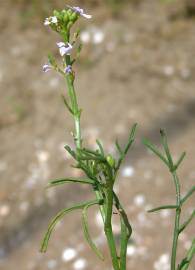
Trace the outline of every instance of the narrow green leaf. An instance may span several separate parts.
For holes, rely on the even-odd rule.
[[[89,203],[83,208],[82,215],[82,221],[84,234],[85,238],[87,241],[89,245],[98,257],[102,260],[104,260],[104,258],[102,254],[97,247],[93,241],[90,235],[89,230],[87,219],[87,212],[88,208],[96,204],[99,204],[99,201],[97,200],[95,201],[93,201]]]
[[[125,148],[124,154],[126,155],[133,142],[135,138],[135,134],[137,126],[137,124],[134,124],[131,130],[128,141],[127,146]]]
[[[164,148],[167,158],[169,162],[169,165],[170,169],[173,169],[174,167],[172,158],[169,148],[167,140],[166,133],[165,134],[164,130],[160,130],[160,132],[162,140],[162,144]]]
[[[151,143],[151,142],[146,139],[144,139],[143,142],[146,147],[147,147],[155,154],[169,167],[169,164],[167,160],[166,159],[157,148],[156,146]]]
[[[85,203],[78,204],[72,207],[61,210],[52,220],[43,239],[40,250],[42,252],[46,252],[47,250],[49,240],[54,229],[57,223],[68,213],[74,210],[81,209],[85,207],[86,205],[90,203],[91,202],[83,202]]]
[[[76,153],[67,145],[64,146],[64,147],[67,151],[73,158],[77,160]]]
[[[50,52],[48,55],[48,61],[51,66],[56,67],[57,66],[55,58]]]
[[[183,152],[178,160],[175,165],[175,169],[177,169],[183,160],[186,155],[186,152]]]
[[[63,178],[59,179],[51,180],[48,185],[48,188],[56,186],[61,185],[68,183],[74,183],[89,184],[93,185],[94,183],[94,181],[90,179],[74,179]]]
[[[179,233],[181,233],[191,222],[195,216],[195,209],[194,209],[189,217],[181,226],[179,230]]]
[[[177,207],[177,205],[166,205],[162,206],[148,210],[149,213],[154,212],[161,210],[168,209],[176,209]]]
[[[102,156],[105,156],[103,147],[101,143],[97,138],[96,141],[96,142],[98,146]]]
[[[178,266],[178,270],[180,270],[188,263],[189,263],[188,259],[186,258],[184,258]]]
[[[62,95],[62,98],[65,105],[71,114],[73,114],[73,111],[67,101],[65,97]]]
[[[195,186],[193,186],[182,199],[181,202],[183,204],[195,191]]]
[[[82,153],[86,154],[90,156],[102,157],[102,156],[97,149],[97,151],[90,150],[92,149],[82,148],[84,149],[80,149],[80,153]]]
[[[179,269],[180,270],[187,270],[189,267],[192,261],[194,256],[195,256],[195,237],[192,242],[191,246],[187,253],[186,257],[182,260],[183,264]]]
[[[116,143],[116,145],[118,149],[121,153],[121,155],[118,161],[118,163],[115,170],[115,172],[116,174],[119,169],[121,165],[121,164],[125,158],[131,146],[134,141],[136,128],[137,126],[137,124],[134,124],[131,130],[128,140],[127,145],[125,147],[124,151],[123,151],[118,144],[118,147]]]
[[[117,149],[120,155],[123,155],[124,154],[123,151],[118,142],[118,140],[116,140],[115,143]]]

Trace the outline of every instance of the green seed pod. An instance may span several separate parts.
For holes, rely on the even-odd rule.
[[[107,161],[109,165],[110,165],[113,169],[115,165],[115,161],[114,158],[110,155],[109,154],[106,158]]]

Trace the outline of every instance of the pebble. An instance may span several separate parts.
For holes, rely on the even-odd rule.
[[[47,264],[48,269],[52,269],[56,268],[57,264],[57,261],[55,260],[49,260]]]
[[[125,167],[124,167],[121,172],[122,176],[125,177],[132,177],[134,175],[135,171],[133,167],[129,166]]]
[[[83,44],[87,44],[90,43],[90,39],[91,40],[89,31],[82,31],[80,35],[80,38]]]
[[[75,249],[71,248],[68,248],[64,250],[62,254],[62,260],[65,262],[71,261],[72,260],[76,257],[77,253]]]
[[[39,152],[38,150],[36,154],[39,161],[40,162],[47,162],[49,158],[49,152],[43,150],[39,150]]]
[[[30,204],[28,201],[24,201],[20,203],[19,208],[22,212],[26,212],[29,208]]]
[[[137,250],[136,251],[136,247],[132,245],[128,245],[127,250],[127,256],[129,256],[130,257],[135,255]]]
[[[49,82],[49,86],[52,88],[57,88],[55,87],[59,86],[59,79],[55,78],[52,78]]]
[[[1,172],[5,171],[8,167],[7,163],[3,161],[1,161],[0,164],[0,172]]]
[[[157,261],[154,262],[154,269],[157,270],[170,270],[169,263],[169,259],[170,261],[169,255],[165,253],[166,254],[162,254]]]
[[[167,76],[173,76],[175,72],[175,68],[173,66],[169,65],[168,65],[164,67],[163,70],[164,74]]]
[[[75,270],[78,270],[86,268],[87,264],[87,263],[86,259],[82,258],[77,259],[74,263],[73,266]]]
[[[144,205],[145,201],[145,196],[143,194],[139,194],[135,196],[134,199],[134,203],[136,206],[140,206],[139,207]]]
[[[160,215],[162,218],[166,218],[170,217],[171,213],[172,212],[168,209],[165,209],[160,211]]]
[[[102,31],[97,29],[97,30],[94,31],[93,35],[93,39],[92,39],[94,44],[97,44],[95,45],[100,44],[104,41],[105,36],[103,32]]]
[[[0,216],[4,217],[8,215],[9,215],[10,211],[10,207],[7,205],[2,205],[0,208]]]

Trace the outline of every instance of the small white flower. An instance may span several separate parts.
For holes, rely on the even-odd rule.
[[[50,65],[46,64],[44,65],[43,66],[43,72],[47,72],[51,70],[52,68]]]
[[[51,16],[53,17],[46,18],[44,22],[44,26],[45,24],[46,26],[52,24],[50,23],[57,24],[58,22],[58,20],[56,16]]]
[[[44,22],[44,26],[45,24],[46,26],[50,24],[49,18],[46,18]]]
[[[56,16],[52,16],[54,17],[51,17],[51,23],[57,24],[58,22],[58,20]]]
[[[56,43],[59,49],[59,51],[61,56],[68,55],[69,55],[73,47],[70,43],[64,44],[66,43],[61,42],[57,42],[59,43]]]

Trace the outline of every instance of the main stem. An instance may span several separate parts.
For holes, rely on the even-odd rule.
[[[73,83],[69,75],[67,77],[67,81],[69,93],[70,98],[71,102],[72,110],[73,110],[73,114],[75,126],[75,132],[74,136],[75,142],[77,149],[80,149],[81,147],[82,142],[81,137],[80,117],[80,110],[78,106],[77,100]]]
[[[172,247],[171,264],[171,270],[176,270],[176,263],[177,251],[178,241],[180,225],[180,221],[181,207],[181,201],[180,186],[179,179],[175,171],[172,174],[174,180],[176,191],[176,203],[177,207],[176,211],[175,220],[174,234]]]
[[[104,229],[106,236],[112,259],[112,262],[114,270],[120,270],[119,262],[117,254],[116,246],[113,234],[112,227],[112,222],[113,198],[113,187],[110,183],[110,185],[107,189],[106,200],[107,198],[106,209],[106,217],[105,222]]]
[[[70,74],[66,76],[66,81],[67,81],[69,97],[70,97],[71,107],[73,114],[75,126],[75,131],[74,136],[75,142],[77,149],[81,149],[82,144],[81,135],[80,118],[81,111],[79,110],[77,99],[74,87],[74,80],[72,76],[74,75]],[[71,65],[71,60],[69,55],[66,55],[65,58],[66,66]]]

